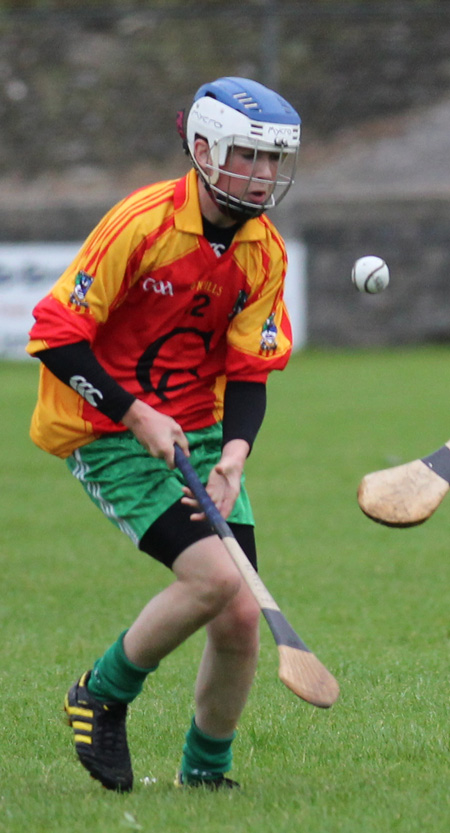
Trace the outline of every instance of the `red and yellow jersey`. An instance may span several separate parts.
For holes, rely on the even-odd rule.
[[[270,370],[285,367],[291,351],[291,328],[282,296],[287,258],[282,238],[265,216],[247,221],[237,232],[229,249],[219,258],[203,235],[196,173],[192,170],[186,177],[145,187],[130,195],[111,210],[89,236],[78,255],[34,311],[35,322],[30,333],[29,353],[87,339],[100,364],[130,393],[178,421],[185,432],[205,427],[222,419],[225,380],[265,381]],[[39,395],[30,430],[33,441],[45,450],[62,457],[104,433],[125,430],[125,425],[114,423],[41,365]]]

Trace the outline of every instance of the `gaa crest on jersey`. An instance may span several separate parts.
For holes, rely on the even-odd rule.
[[[88,308],[88,304],[85,300],[86,295],[93,282],[94,278],[84,271],[80,269],[75,278],[75,284],[74,289],[70,296],[70,302],[82,307]]]
[[[265,353],[275,352],[278,346],[277,341],[277,337],[278,329],[274,322],[275,313],[272,313],[265,321],[262,328],[260,346],[261,350]]]

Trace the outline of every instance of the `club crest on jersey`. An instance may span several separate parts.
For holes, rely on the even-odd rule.
[[[84,271],[80,270],[75,278],[75,286],[73,291],[70,296],[70,302],[82,307],[88,308],[88,304],[85,300],[86,295],[93,282],[94,278]]]
[[[274,322],[275,313],[272,313],[266,320],[262,328],[261,335],[260,348],[264,353],[275,352],[278,346],[277,341],[277,336],[278,330]]]
[[[232,311],[228,316],[230,320],[232,319],[241,312],[242,312],[248,299],[248,293],[245,292],[245,290],[240,290]]]

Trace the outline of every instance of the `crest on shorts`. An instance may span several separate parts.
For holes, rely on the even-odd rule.
[[[278,346],[277,341],[277,337],[278,329],[274,322],[275,313],[272,313],[265,321],[262,328],[260,346],[262,351],[266,353],[275,352]]]
[[[88,308],[88,304],[85,300],[88,291],[93,282],[94,278],[84,271],[80,270],[75,277],[75,284],[74,289],[70,296],[70,302],[82,307]]]

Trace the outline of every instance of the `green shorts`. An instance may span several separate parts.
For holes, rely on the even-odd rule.
[[[167,510],[182,497],[184,481],[179,469],[169,470],[164,460],[152,458],[130,431],[107,435],[75,451],[66,461],[71,472],[80,482],[89,496],[105,515],[138,546],[141,539],[153,523]],[[219,423],[204,429],[186,433],[190,450],[190,461],[204,484],[206,484],[210,471],[221,457],[222,425]],[[240,494],[227,521],[255,526],[253,515],[243,476]]]

